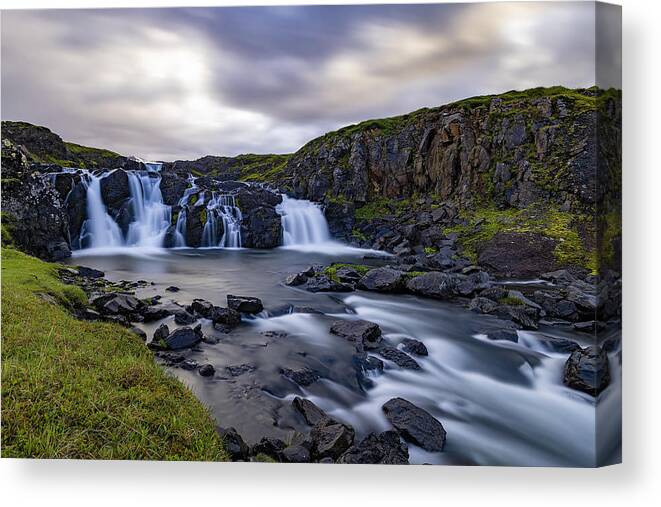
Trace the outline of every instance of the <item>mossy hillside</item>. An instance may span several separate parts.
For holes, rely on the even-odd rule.
[[[246,154],[235,157],[236,164],[240,167],[240,176],[238,180],[252,182],[275,182],[281,178],[284,174],[284,170],[289,159],[290,154],[267,154],[263,155],[251,154]]]
[[[57,265],[42,262],[12,249],[2,248],[2,410],[2,457],[178,460],[226,460],[227,456],[209,413],[187,388],[155,363],[151,353],[137,336],[116,324],[87,322],[74,319],[66,309],[84,304],[87,298],[78,287],[63,284],[56,278]],[[47,302],[52,297],[58,304]]]
[[[593,228],[592,217],[561,211],[554,207],[539,204],[521,210],[512,208],[501,210],[492,207],[473,210],[463,210],[462,215],[465,224],[448,227],[443,231],[447,234],[455,232],[458,236],[458,242],[462,246],[464,255],[476,262],[480,248],[499,233],[537,233],[556,240],[554,255],[559,265],[566,266],[579,266],[594,272],[597,268],[595,251],[588,250],[578,232],[579,226],[588,231]]]

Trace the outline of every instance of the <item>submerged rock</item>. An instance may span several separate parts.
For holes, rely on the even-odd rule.
[[[198,373],[202,376],[213,376],[215,372],[215,368],[210,364],[204,364],[199,368]]]
[[[420,370],[421,368],[419,364],[411,357],[407,354],[394,347],[388,346],[377,348],[377,352],[386,359],[405,369]]]
[[[332,323],[330,329],[330,333],[339,336],[366,348],[375,348],[381,340],[381,328],[376,324],[368,321],[360,320],[337,320]]]
[[[402,348],[405,352],[421,356],[428,356],[428,351],[425,345],[420,341],[415,339],[409,338],[405,338],[402,342]]]
[[[297,384],[303,386],[307,386],[315,382],[320,378],[319,374],[315,371],[309,368],[304,367],[299,369],[283,368],[280,371],[282,375],[283,375]]]
[[[308,425],[314,426],[325,420],[331,419],[328,414],[311,401],[297,396],[294,399],[291,404],[296,411],[302,415]]]
[[[441,423],[426,411],[416,406],[410,402],[401,398],[393,398],[384,404],[382,408],[388,420],[404,439],[419,446],[428,451],[435,452],[439,452],[443,449],[446,437],[446,433]]]

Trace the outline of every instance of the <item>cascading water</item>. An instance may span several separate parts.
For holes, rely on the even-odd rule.
[[[213,193],[211,198],[206,205],[206,220],[203,231],[202,242],[202,247],[241,248],[241,241],[240,225],[242,218],[241,210],[236,206],[235,197],[231,195],[217,195]],[[222,237],[218,241],[219,221],[222,223]]]
[[[82,248],[90,248],[115,247],[123,245],[124,241],[121,229],[108,213],[102,197],[100,183],[102,178],[90,173],[83,174],[83,180],[87,187],[86,197],[87,201],[87,218],[81,227],[80,238],[80,244]]]
[[[160,188],[161,177],[155,177],[148,172],[128,172],[131,206],[133,221],[129,226],[126,242],[127,246],[146,246],[157,247],[162,246],[164,237],[171,221],[171,207],[164,204]]]
[[[282,215],[283,242],[283,246],[310,245],[329,242],[331,238],[327,222],[319,205],[310,201],[294,199],[283,194],[282,204],[278,205],[277,210]]]

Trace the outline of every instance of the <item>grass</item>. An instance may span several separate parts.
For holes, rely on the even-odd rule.
[[[481,246],[499,233],[537,233],[556,240],[554,255],[560,266],[581,266],[595,273],[597,268],[595,252],[587,250],[576,229],[579,223],[590,227],[590,217],[560,211],[554,207],[544,207],[540,205],[533,205],[524,209],[509,208],[504,210],[499,210],[492,207],[463,211],[462,216],[466,221],[466,225],[459,225],[445,229],[444,234],[457,233],[459,242],[463,247],[465,255],[475,263],[477,259],[477,253]]]
[[[137,336],[116,324],[87,322],[75,319],[67,310],[86,303],[86,297],[80,288],[61,283],[56,276],[57,265],[46,263],[9,248],[2,248],[2,445],[3,457],[178,460],[226,460],[227,456],[210,414],[186,387],[155,363],[151,353]],[[59,304],[48,303],[39,294],[54,298]]]

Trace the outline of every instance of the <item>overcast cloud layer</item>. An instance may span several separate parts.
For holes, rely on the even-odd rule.
[[[292,152],[321,133],[369,118],[389,116],[474,95],[560,84],[570,87],[587,87],[595,84],[595,8],[593,3],[522,3],[371,6],[32,11],[2,11],[2,118],[44,124],[67,140],[158,160],[191,159],[207,154],[271,153]],[[600,75],[600,85],[620,86],[619,73]],[[618,47],[607,37],[601,37],[599,45]]]

